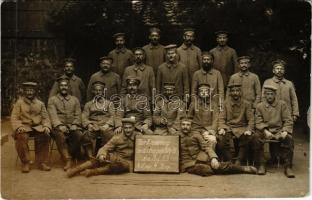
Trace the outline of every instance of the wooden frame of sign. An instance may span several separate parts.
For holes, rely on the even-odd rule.
[[[180,155],[180,136],[170,136],[148,135],[137,135],[135,138],[135,148],[133,166],[134,164],[134,172],[141,173],[180,173],[180,165],[179,161]]]

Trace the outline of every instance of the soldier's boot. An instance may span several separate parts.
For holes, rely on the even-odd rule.
[[[242,146],[240,146],[239,149],[237,158],[235,162],[235,166],[236,165],[240,166],[242,161],[246,158],[246,147]]]
[[[73,164],[72,159],[72,158],[69,153],[67,148],[63,148],[61,151],[61,153],[63,156],[65,160],[65,163],[66,161],[64,168],[63,166],[64,171],[66,171],[70,168],[71,168]]]
[[[64,167],[63,166],[64,171],[66,171],[71,168],[73,164],[72,159],[67,159]]]
[[[86,145],[85,148],[86,153],[88,157],[88,158],[92,158],[93,156],[93,152],[92,148],[93,150],[92,145]]]
[[[87,161],[73,168],[68,169],[67,173],[67,177],[70,178],[74,176],[80,172],[81,172],[86,169],[94,167],[95,163],[92,161]]]
[[[295,178],[295,175],[291,167],[289,166],[285,166],[284,171],[285,175],[289,178]]]
[[[259,175],[265,175],[266,173],[265,165],[264,164],[260,164],[258,168],[257,173]]]
[[[256,168],[252,166],[236,166],[241,173],[250,174],[257,174],[257,168]]]
[[[41,163],[40,165],[39,163],[39,169],[43,171],[50,171],[51,169],[52,168],[45,163]]]
[[[99,175],[108,174],[110,171],[110,166],[106,165],[108,166],[92,169],[87,169],[79,173],[82,175],[86,177],[94,176]]]
[[[22,173],[28,173],[30,170],[30,166],[29,162],[26,162],[22,163],[21,169]]]

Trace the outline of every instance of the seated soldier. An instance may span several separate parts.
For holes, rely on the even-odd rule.
[[[138,91],[138,87],[140,83],[140,81],[139,77],[132,76],[128,76],[126,79],[126,88],[127,90],[125,95],[121,100],[121,104],[117,106],[117,114],[116,112],[117,118],[117,122],[115,122],[120,124],[120,119],[124,118],[135,117],[136,123],[135,125],[136,129],[144,134],[153,134],[153,132],[150,128],[152,124],[152,120],[150,106],[148,98],[143,94],[139,94]]]
[[[180,116],[185,115],[185,105],[182,100],[180,100],[179,96],[175,95],[175,83],[164,83],[163,86],[163,94],[162,96],[158,96],[156,100],[156,106],[154,110],[153,121],[155,125],[155,129],[154,134],[157,135],[174,135],[179,128],[179,120]]]
[[[114,129],[119,127],[122,125],[115,125],[115,113],[114,106],[112,102],[104,98],[104,93],[105,83],[98,81],[92,83],[93,100],[87,102],[82,113],[82,124],[85,129],[88,129],[84,133],[83,137],[84,143],[83,141],[87,153],[89,157],[93,157],[93,152],[95,152],[95,145],[93,145],[98,137],[102,140],[100,146],[103,146],[110,140],[114,133]]]
[[[52,135],[56,142],[57,147],[62,157],[66,162],[64,169],[65,171],[72,166],[72,156],[80,153],[80,142],[82,134],[81,127],[81,109],[79,101],[75,96],[69,95],[68,91],[69,87],[69,78],[59,78],[58,81],[59,90],[58,94],[49,98],[48,105],[48,112],[52,123],[53,129]],[[69,147],[71,147],[71,151],[69,153]]]
[[[218,134],[223,135],[227,134],[227,132],[234,134],[234,144],[238,144],[238,157],[235,164],[239,165],[243,159],[245,159],[248,153],[248,148],[250,145],[251,139],[251,135],[254,130],[254,118],[251,104],[245,100],[241,99],[241,84],[230,83],[228,86],[229,92],[229,96],[224,103],[224,109],[220,112],[219,117],[219,123],[218,125],[219,129]],[[220,141],[220,147],[226,151],[231,150],[222,146],[223,145],[229,145],[229,141]],[[231,155],[231,152],[228,152],[227,155]],[[230,139],[225,137],[222,139]]]
[[[140,133],[135,131],[135,118],[123,118],[122,121],[122,133],[117,135],[113,136],[110,141],[101,148],[99,150],[96,157],[74,168],[69,169],[67,173],[67,177],[72,177],[79,173],[87,177],[95,175],[110,174],[117,174],[129,172],[133,171],[132,163],[134,158],[134,143],[135,135]]]
[[[292,117],[288,108],[285,102],[281,100],[276,99],[276,93],[277,87],[270,85],[264,85],[264,101],[258,104],[256,108],[256,132],[253,137],[253,143],[255,154],[255,161],[259,166],[257,174],[262,175],[266,173],[265,169],[264,160],[264,148],[263,148],[265,140],[278,140],[277,146],[278,144],[279,152],[281,157],[284,162],[284,172],[287,177],[291,178],[295,177],[295,176],[292,170],[293,151],[294,147],[294,141],[292,136],[293,126],[293,122]]]
[[[203,135],[203,136],[206,141],[212,145],[214,151],[217,143],[216,135],[218,119],[219,109],[215,101],[211,101],[211,89],[209,84],[203,83],[198,85],[197,91],[197,95],[193,100],[189,108],[189,114],[194,117],[193,124],[192,128],[193,126],[194,131],[198,132]]]
[[[180,163],[182,172],[187,172],[192,174],[196,174],[202,176],[206,176],[214,174],[234,174],[239,173],[256,174],[256,168],[252,166],[241,166],[235,165],[230,162],[219,162],[217,156],[213,150],[213,146],[205,141],[201,134],[192,131],[192,118],[188,117],[181,117],[181,130],[179,133],[181,137],[181,143],[180,149],[181,161]]]
[[[30,157],[28,145],[28,140],[29,136],[35,136],[35,148],[36,160],[39,165],[39,168],[44,171],[49,171],[51,168],[47,164],[49,150],[49,146],[51,125],[47,111],[44,103],[37,99],[36,96],[37,83],[33,82],[26,82],[22,84],[23,88],[23,96],[18,99],[13,108],[11,115],[11,122],[13,130],[13,137],[15,141],[15,147],[22,164],[21,171],[24,173],[28,173],[30,170]]]

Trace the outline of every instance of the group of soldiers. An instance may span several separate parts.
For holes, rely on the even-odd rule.
[[[177,135],[181,136],[180,149],[180,163],[182,171],[205,176],[212,174],[246,173],[264,175],[266,172],[264,154],[264,144],[269,142],[271,157],[270,162],[274,163],[281,160],[284,164],[284,172],[287,177],[295,177],[292,167],[294,143],[293,136],[293,124],[299,116],[297,97],[292,82],[284,78],[286,62],[279,59],[272,63],[274,77],[264,82],[262,89],[258,76],[249,71],[251,58],[247,56],[237,57],[236,50],[227,46],[228,32],[220,31],[216,33],[217,46],[209,52],[203,52],[193,44],[196,32],[192,29],[185,29],[183,36],[183,44],[179,47],[174,44],[164,46],[160,44],[160,29],[151,27],[149,38],[151,43],[141,48],[136,48],[132,51],[125,47],[125,34],[119,32],[113,36],[116,46],[108,55],[100,58],[99,62],[100,70],[91,76],[87,88],[79,77],[75,74],[75,59],[67,58],[64,63],[64,74],[58,78],[51,89],[47,107],[36,96],[37,82],[23,82],[23,96],[18,99],[14,106],[11,117],[16,149],[22,164],[21,172],[30,172],[30,159],[28,145],[29,136],[34,137],[37,164],[41,170],[49,171],[48,158],[51,137],[55,140],[59,152],[65,163],[64,168],[69,178],[79,173],[88,177],[93,175],[130,172],[132,168],[135,134],[156,135]],[[80,165],[73,167],[73,159],[79,154],[84,154],[89,160]],[[253,159],[256,167],[243,164]]]

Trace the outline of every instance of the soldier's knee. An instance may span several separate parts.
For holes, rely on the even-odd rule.
[[[25,133],[19,133],[21,134],[16,134],[15,136],[15,140],[18,141],[23,142],[21,141],[27,142],[28,138],[28,135]]]

